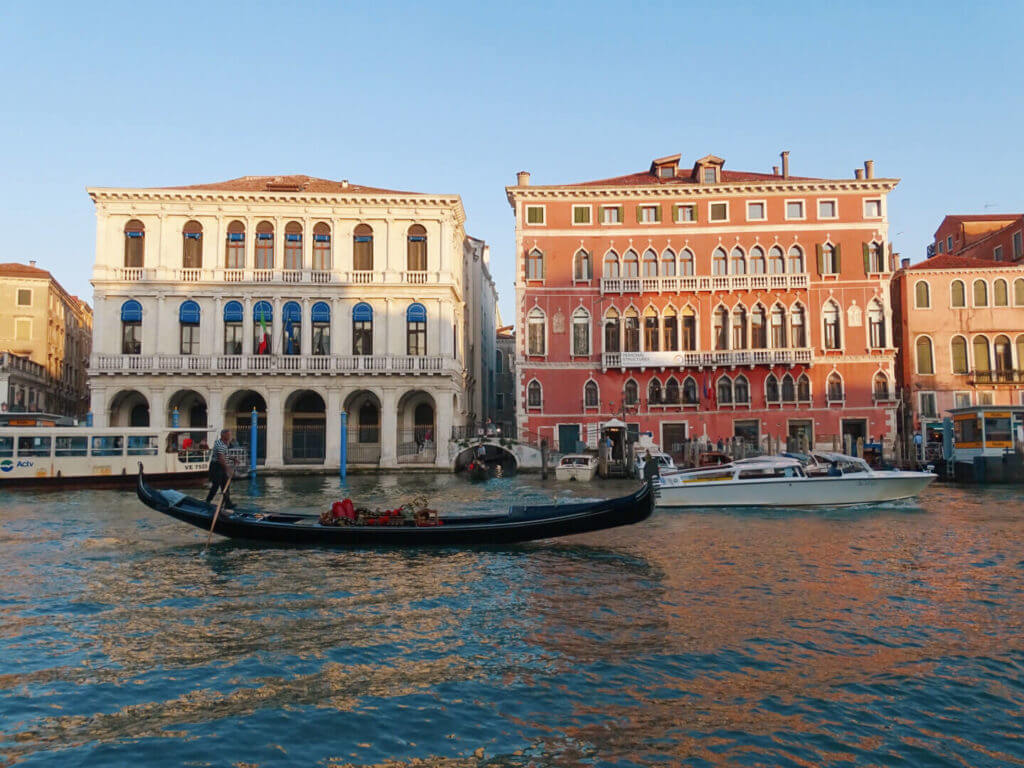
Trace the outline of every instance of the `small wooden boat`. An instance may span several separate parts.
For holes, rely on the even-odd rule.
[[[488,480],[490,475],[488,466],[485,462],[475,459],[467,467],[467,472],[470,482],[475,483],[479,483]]]
[[[599,501],[556,505],[512,506],[507,513],[442,519],[442,525],[422,526],[403,526],[321,525],[317,514],[267,513],[254,509],[221,510],[214,532],[226,537],[284,544],[316,545],[330,547],[498,545],[578,534],[637,523],[652,515],[654,501],[650,486],[645,483],[638,491],[627,496]],[[162,513],[205,530],[209,530],[216,506],[172,490],[157,490],[148,485],[140,468],[137,486],[138,497],[146,505]]]

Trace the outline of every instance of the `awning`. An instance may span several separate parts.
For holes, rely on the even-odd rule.
[[[229,301],[224,307],[224,321],[227,323],[241,323],[243,320],[243,307],[241,303],[237,301]]]
[[[407,321],[412,322],[426,322],[427,317],[425,308],[420,303],[414,303],[409,306],[407,310]]]
[[[361,302],[354,306],[352,316],[353,322],[371,322],[373,313],[370,305],[364,302]]]
[[[142,318],[142,308],[140,303],[135,300],[129,300],[122,305],[121,312],[121,318],[122,322],[141,322]]]
[[[200,320],[200,307],[195,301],[189,300],[182,303],[179,310],[179,316],[181,324],[199,324]]]

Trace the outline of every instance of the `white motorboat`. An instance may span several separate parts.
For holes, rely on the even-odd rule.
[[[657,505],[665,507],[710,507],[731,506],[774,507],[837,506],[889,501],[915,497],[937,477],[931,472],[873,470],[863,459],[839,454],[819,454],[815,460],[828,463],[824,474],[808,474],[802,461],[789,457],[762,457],[739,460],[722,466],[676,473],[660,477]]]
[[[650,455],[659,467],[659,473],[664,474],[673,473],[678,470],[672,458],[669,454],[658,451],[651,451]],[[646,453],[637,457],[635,466],[637,479],[642,479],[646,460]]]
[[[587,454],[568,454],[561,458],[555,470],[555,478],[562,481],[573,480],[589,482],[593,479],[597,471],[598,465],[597,457]]]

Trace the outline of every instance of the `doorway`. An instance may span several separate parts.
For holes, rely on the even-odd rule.
[[[558,448],[560,453],[575,453],[579,451],[580,428],[578,424],[558,424]]]
[[[789,420],[788,425],[788,450],[792,451],[811,450],[814,446],[813,420]]]
[[[867,433],[867,419],[841,419],[841,426],[842,446],[841,450],[855,456],[860,456],[857,450],[857,441],[859,439],[866,443],[868,438]],[[849,450],[847,450],[847,442],[849,439]]]

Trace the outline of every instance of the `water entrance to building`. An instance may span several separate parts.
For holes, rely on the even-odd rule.
[[[580,449],[580,428],[578,424],[563,424],[558,426],[558,450],[562,453],[577,453]]]
[[[857,445],[858,438],[866,443],[868,438],[867,433],[867,420],[863,419],[842,419],[841,424],[842,445],[840,447],[840,451],[847,452],[847,442],[849,442],[849,454],[858,456]]]

